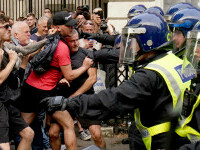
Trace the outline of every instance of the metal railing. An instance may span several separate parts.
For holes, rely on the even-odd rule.
[[[45,8],[47,7],[51,9],[53,13],[64,9],[64,8],[70,11],[75,11],[77,7],[77,6],[88,5],[89,5],[90,9],[91,10],[92,10],[97,7],[101,7],[101,0],[0,0],[0,10],[3,10],[7,16],[8,16],[16,20],[19,17],[26,17],[26,15],[30,12],[34,13],[38,19],[39,18],[42,16],[44,9]]]
[[[65,9],[69,10],[70,11],[75,11],[78,6],[87,5],[89,5],[90,11],[97,7],[101,7],[102,0],[0,0],[0,10],[3,10],[7,16],[8,16],[14,19],[15,20],[19,17],[26,17],[29,12],[31,12],[35,14],[36,18],[40,19],[39,18],[43,15],[44,8],[49,8],[51,9],[53,14],[58,11]],[[115,75],[113,76],[114,80],[114,82],[112,85],[112,86],[116,86],[120,85],[123,81],[128,79],[128,67],[122,67],[118,68],[118,66],[116,63],[115,70]]]

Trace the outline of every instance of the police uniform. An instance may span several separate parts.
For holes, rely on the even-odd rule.
[[[186,116],[182,114],[182,116],[180,116],[179,123],[180,126],[179,127],[176,131],[179,136],[182,137],[186,137],[193,143],[200,140],[200,126],[199,128],[200,121],[198,115],[199,117],[199,101],[200,99],[195,98],[192,103],[193,103],[193,106],[186,106],[182,107],[186,110],[182,110],[182,112],[187,111],[186,114],[190,114]],[[196,30],[199,28],[197,27],[196,26],[196,24],[199,20],[200,15],[200,11],[195,8],[189,4],[188,6],[188,3],[184,4],[179,3],[181,4],[178,5],[174,5],[173,11],[174,8],[178,9],[184,5],[185,5],[186,8],[179,11],[173,15],[169,24],[169,26],[172,30],[173,28],[173,32],[180,31],[182,31],[181,32],[185,38],[189,35],[188,32],[192,30]],[[175,55],[182,59],[183,59],[184,54],[186,46],[186,40],[181,46],[180,48],[175,48],[174,51]],[[183,104],[186,104],[188,100],[186,97],[183,101]],[[187,25],[186,27],[186,23],[187,23],[191,24],[189,26]],[[184,108],[184,107],[188,107],[189,108]],[[189,46],[191,43],[190,41]],[[196,27],[196,29],[194,29],[195,27]]]

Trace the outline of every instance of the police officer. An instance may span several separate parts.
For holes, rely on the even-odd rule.
[[[192,31],[188,32],[187,37],[186,48],[184,57],[183,68],[183,73],[190,74],[195,74],[194,78],[192,79],[192,83],[190,89],[191,90],[186,90],[184,98],[183,107],[184,109],[182,110],[181,117],[182,118],[181,125],[180,136],[186,136],[190,139],[192,144],[187,144],[181,147],[180,150],[196,150],[200,149],[200,120],[199,113],[200,105],[199,107],[200,99],[200,82],[199,78],[200,68],[200,37],[200,26],[199,22],[198,22]]]
[[[144,12],[145,12],[146,8],[144,5],[140,4],[138,5],[136,5],[131,8],[128,13],[127,16],[129,20],[133,17]]]
[[[154,7],[151,7],[145,10],[145,12],[149,12],[158,14],[162,16],[164,16],[164,12],[163,11],[160,7],[156,6],[152,6]]]
[[[170,21],[172,16],[174,15],[172,14],[174,14],[180,10],[187,8],[194,8],[194,6],[189,3],[181,2],[182,3],[178,3],[169,8],[164,16],[164,17],[166,21]]]
[[[190,88],[187,89],[184,94],[183,104],[181,112],[179,119],[179,124],[180,126],[176,129],[176,133],[181,137],[184,138],[188,138],[192,143],[198,141],[199,141],[200,129],[200,125],[199,110],[197,102],[199,101],[196,101],[199,89],[200,89],[199,84],[200,83],[198,78],[193,78],[191,83]],[[176,55],[182,59],[183,59],[185,51],[185,50],[189,48],[187,47],[193,45],[194,40],[190,40],[196,38],[195,36],[197,31],[193,31],[192,34],[190,32],[199,20],[200,15],[200,11],[195,8],[186,8],[176,12],[172,17],[169,26],[171,29],[173,33],[174,47],[174,51],[175,55]],[[187,66],[189,65],[185,62],[183,66]],[[185,74],[192,74],[189,72],[185,72]],[[188,42],[188,44],[185,43]],[[195,74],[194,71],[193,74]],[[191,92],[194,91],[196,92]]]
[[[179,11],[174,14],[171,19],[171,23],[170,21],[168,24],[170,28],[173,33],[174,49],[174,51],[173,51],[178,57],[183,58],[183,54],[184,54],[186,40],[187,32],[192,30],[195,25],[199,20],[200,16],[200,12],[198,9],[194,8],[186,8],[184,9]]]
[[[118,87],[104,90],[97,94],[93,95],[82,95],[69,99],[57,96],[58,97],[50,97],[43,100],[43,104],[45,105],[48,112],[52,113],[57,110],[67,110],[74,113],[78,116],[87,118],[106,119],[118,114],[131,113],[135,110],[135,121],[137,128],[137,132],[134,132],[133,139],[134,137],[134,142],[130,148],[136,150],[149,149],[167,149],[166,140],[168,139],[170,127],[170,121],[171,111],[175,108],[177,103],[182,101],[181,95],[190,84],[190,77],[188,76],[183,80],[181,74],[182,60],[171,53],[167,53],[166,47],[168,42],[167,38],[168,30],[167,24],[160,15],[149,13],[143,13],[132,18],[122,32],[122,44],[120,52],[120,62],[129,64],[136,63],[135,74],[131,76],[131,78]],[[176,143],[173,147],[178,147],[183,143]]]

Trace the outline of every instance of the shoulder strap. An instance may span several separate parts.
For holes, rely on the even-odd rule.
[[[60,38],[66,45],[67,43],[68,49],[69,47],[70,54],[71,56],[71,49],[67,41],[66,40],[62,35]]]

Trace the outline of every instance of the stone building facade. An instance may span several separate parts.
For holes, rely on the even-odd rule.
[[[127,22],[127,14],[130,9],[131,8],[135,5],[142,4],[146,6],[148,8],[154,6],[158,6],[162,8],[165,13],[171,6],[172,6],[177,3],[182,2],[187,2],[192,4],[197,7],[200,2],[200,0],[163,0],[122,0],[110,0],[108,1],[107,2],[107,16],[109,20],[109,23],[113,24],[118,32],[121,32],[121,28],[125,26]]]

